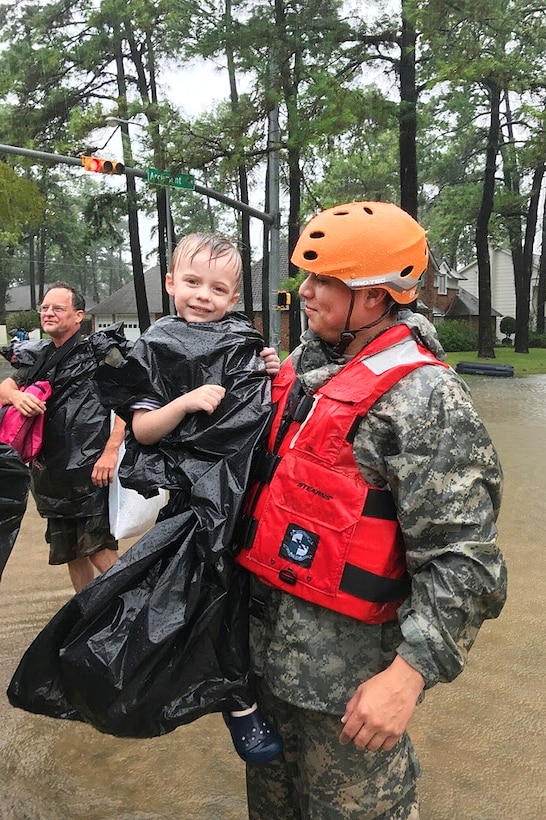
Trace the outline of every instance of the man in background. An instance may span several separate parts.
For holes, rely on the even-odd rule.
[[[113,329],[98,332],[86,339],[80,334],[85,308],[84,297],[68,285],[59,281],[49,287],[39,308],[42,328],[51,341],[24,342],[17,350],[16,373],[0,382],[0,404],[13,404],[21,414],[28,417],[46,413],[42,447],[39,457],[30,464],[31,488],[39,514],[47,520],[46,539],[50,548],[49,563],[53,565],[66,563],[74,589],[79,591],[94,578],[95,569],[102,573],[116,561],[118,545],[109,530],[108,503],[108,486],[113,479],[119,448],[124,436],[124,423],[117,417],[111,431],[109,411],[101,405],[92,380],[97,366],[96,347],[111,344],[124,344],[124,337]],[[20,388],[45,378],[52,384],[53,394],[46,404]]]

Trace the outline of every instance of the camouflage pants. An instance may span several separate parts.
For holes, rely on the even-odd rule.
[[[265,766],[247,766],[247,795],[250,820],[270,820],[277,818],[288,820],[418,820],[419,814],[415,783],[421,771],[408,736],[404,736],[391,752],[372,752],[356,749],[353,745],[341,746],[338,741],[341,726],[339,717],[302,709],[279,700],[266,690],[259,679],[258,702],[264,712],[278,728],[283,738],[285,751],[282,759]]]

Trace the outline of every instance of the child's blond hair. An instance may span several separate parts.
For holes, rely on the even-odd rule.
[[[202,232],[196,232],[187,235],[180,240],[176,247],[171,260],[170,271],[172,275],[181,257],[186,256],[192,261],[197,254],[204,250],[210,253],[209,261],[220,258],[225,257],[234,262],[236,269],[235,289],[239,289],[242,271],[242,259],[239,250],[230,240],[217,234]]]

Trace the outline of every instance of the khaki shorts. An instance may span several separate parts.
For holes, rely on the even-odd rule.
[[[87,557],[104,549],[117,550],[119,545],[110,533],[108,516],[101,515],[84,518],[48,518],[45,539],[50,546],[49,565],[58,565],[70,562],[78,558]]]

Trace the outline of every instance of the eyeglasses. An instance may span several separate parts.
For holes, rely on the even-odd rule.
[[[39,313],[45,313],[48,311],[52,311],[56,314],[61,314],[69,310],[69,307],[64,306],[60,305],[45,305],[41,304],[43,305],[39,305],[37,309]]]

